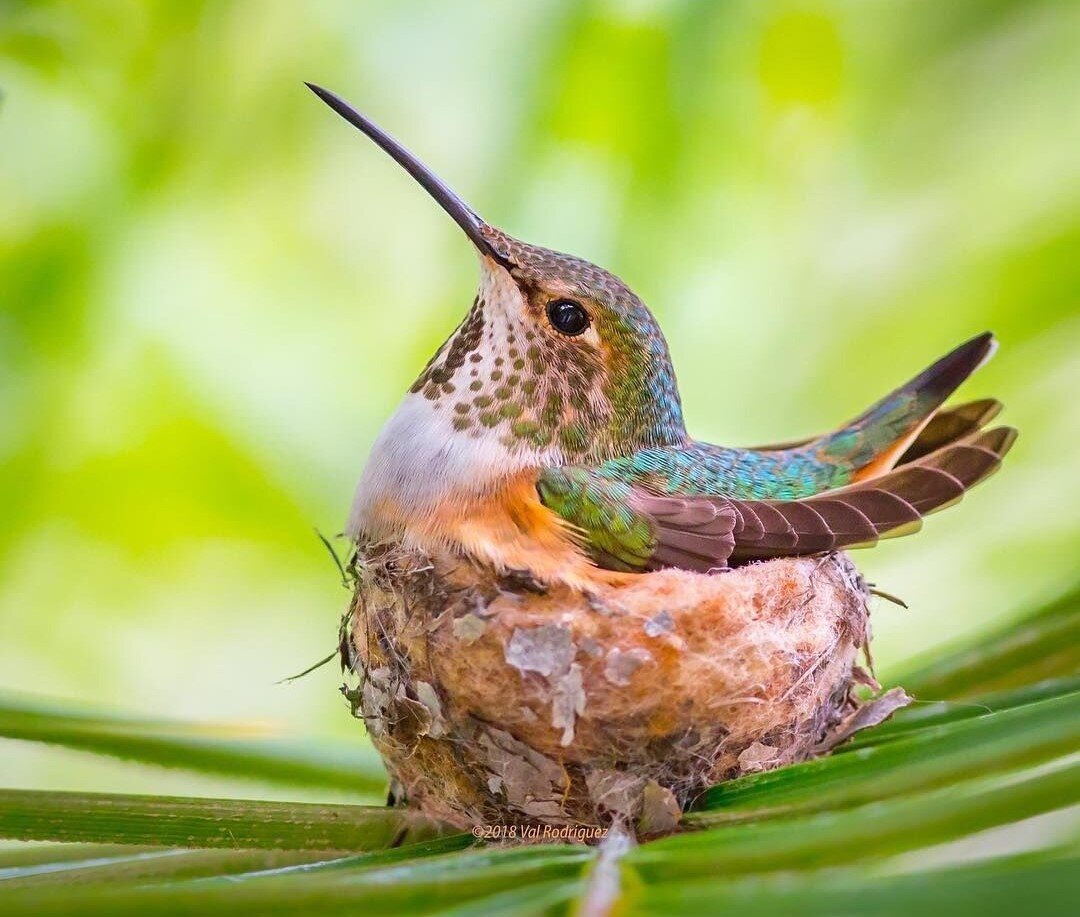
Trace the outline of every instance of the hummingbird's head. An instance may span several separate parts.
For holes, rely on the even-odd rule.
[[[599,461],[648,447],[680,444],[686,436],[677,386],[666,342],[655,318],[638,297],[615,275],[585,260],[519,241],[486,223],[411,153],[332,92],[307,84],[328,105],[372,139],[414,177],[466,233],[481,257],[480,287],[466,318],[433,356],[410,390],[447,415],[454,431],[465,437],[496,438],[507,450],[531,453],[553,463]]]

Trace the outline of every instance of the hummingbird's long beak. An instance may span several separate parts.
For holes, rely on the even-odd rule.
[[[332,109],[371,139],[397,162],[422,186],[462,229],[481,253],[505,264],[507,260],[494,250],[481,231],[485,224],[469,206],[459,197],[434,173],[400,143],[334,93],[308,81],[307,86]]]

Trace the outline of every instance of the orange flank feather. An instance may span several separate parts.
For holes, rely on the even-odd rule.
[[[377,508],[381,519],[396,521],[409,545],[428,551],[448,550],[486,562],[504,571],[525,571],[539,582],[560,581],[577,588],[586,588],[600,578],[608,582],[628,575],[599,569],[579,547],[577,533],[572,525],[541,503],[536,489],[537,471],[531,470],[509,477],[485,492],[448,493],[441,503],[420,519],[385,501]]]

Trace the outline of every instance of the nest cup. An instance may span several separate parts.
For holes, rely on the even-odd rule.
[[[643,835],[670,832],[699,792],[718,782],[822,754],[862,725],[878,721],[901,702],[895,694],[861,709],[853,688],[873,681],[855,662],[868,640],[868,592],[846,555],[771,560],[713,576],[669,569],[634,577],[626,585],[600,586],[589,594],[500,574],[461,558],[380,544],[360,546],[353,565],[357,587],[342,629],[342,664],[358,678],[344,691],[388,766],[392,794],[433,817],[467,829],[479,825],[605,826],[630,823]]]

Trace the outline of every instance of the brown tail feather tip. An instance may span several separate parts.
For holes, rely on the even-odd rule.
[[[959,417],[964,418],[980,428],[999,415],[1004,406],[1002,402],[995,398],[984,398],[961,404],[954,407],[945,409],[942,413],[950,412]]]
[[[989,398],[964,403],[951,407],[943,408],[935,413],[897,461],[897,467],[914,461],[948,444],[978,431],[983,428],[999,414],[1003,408],[1002,402]]]
[[[952,443],[909,465],[903,466],[871,482],[850,488],[854,495],[863,490],[884,492],[906,503],[921,516],[938,511],[959,501],[968,490],[985,480],[1000,468],[1002,458],[1006,455],[1018,436],[1018,431],[1010,427],[1000,427],[978,432],[957,443]],[[905,526],[894,526],[891,519],[881,519],[871,516],[882,537],[906,534]]]
[[[1016,428],[1005,426],[982,431],[976,439],[977,444],[994,452],[999,458],[1003,458],[1010,450],[1018,437],[1019,432]]]

